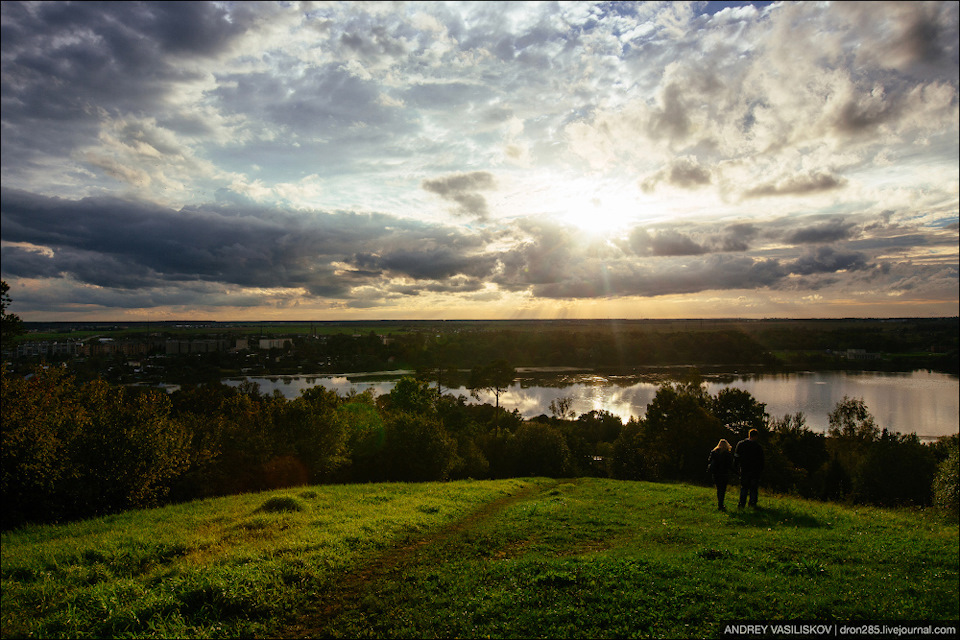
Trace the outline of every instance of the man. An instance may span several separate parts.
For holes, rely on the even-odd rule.
[[[735,448],[734,463],[740,474],[741,480],[741,487],[738,508],[743,508],[749,499],[749,506],[757,508],[759,480],[764,467],[764,453],[759,441],[759,432],[755,429],[750,429],[748,438],[740,441]]]

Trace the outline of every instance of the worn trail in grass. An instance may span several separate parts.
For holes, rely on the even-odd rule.
[[[329,594],[308,605],[300,614],[296,623],[280,631],[280,637],[297,637],[310,638],[329,634],[331,622],[345,610],[370,603],[371,592],[375,592],[379,584],[390,576],[413,570],[413,566],[422,560],[424,549],[450,544],[451,538],[479,527],[486,521],[497,516],[510,505],[527,500],[541,493],[545,487],[555,486],[559,482],[554,480],[541,480],[522,487],[515,493],[506,495],[484,505],[476,511],[461,519],[448,524],[422,537],[407,540],[404,544],[375,557],[355,572],[342,576]]]

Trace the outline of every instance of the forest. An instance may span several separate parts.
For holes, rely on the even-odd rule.
[[[169,395],[154,389],[113,384],[100,379],[79,380],[63,367],[41,367],[29,376],[13,375],[2,368],[2,489],[4,530],[35,522],[58,522],[195,499],[304,484],[499,478],[596,476],[620,479],[707,484],[706,456],[722,437],[735,445],[751,429],[759,430],[767,461],[762,483],[765,490],[817,499],[891,506],[936,506],[957,517],[958,435],[924,445],[917,437],[880,430],[862,400],[847,398],[834,408],[826,435],[807,428],[803,414],[773,417],[747,392],[731,387],[711,396],[696,374],[683,381],[661,385],[642,418],[623,423],[616,415],[594,411],[575,417],[562,399],[551,406],[551,414],[527,420],[508,408],[467,402],[467,397],[441,393],[426,380],[404,376],[389,394],[351,393],[344,396],[317,386],[292,399],[262,393],[253,382],[231,387],[218,382],[188,385]],[[502,390],[512,381],[513,368],[503,360],[476,367],[470,373],[470,389]]]

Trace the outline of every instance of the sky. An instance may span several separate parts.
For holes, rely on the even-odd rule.
[[[12,300],[9,310],[27,321],[286,320],[607,318],[925,317],[959,315],[960,135],[957,2],[594,3],[590,2],[78,2],[2,2],[2,177],[0,269]]]

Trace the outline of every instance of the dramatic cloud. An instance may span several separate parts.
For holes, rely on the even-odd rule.
[[[716,306],[754,315],[955,315],[958,311],[958,224],[960,157],[958,6],[956,2],[864,3],[423,3],[3,2],[2,14],[2,204],[2,278],[10,284],[15,311],[27,319],[143,317],[480,317],[610,315],[710,315]]]
[[[495,188],[495,182],[493,176],[487,172],[473,172],[466,174],[458,174],[441,178],[423,181],[423,188],[459,205],[458,214],[485,219],[489,213],[486,199],[477,192]]]

